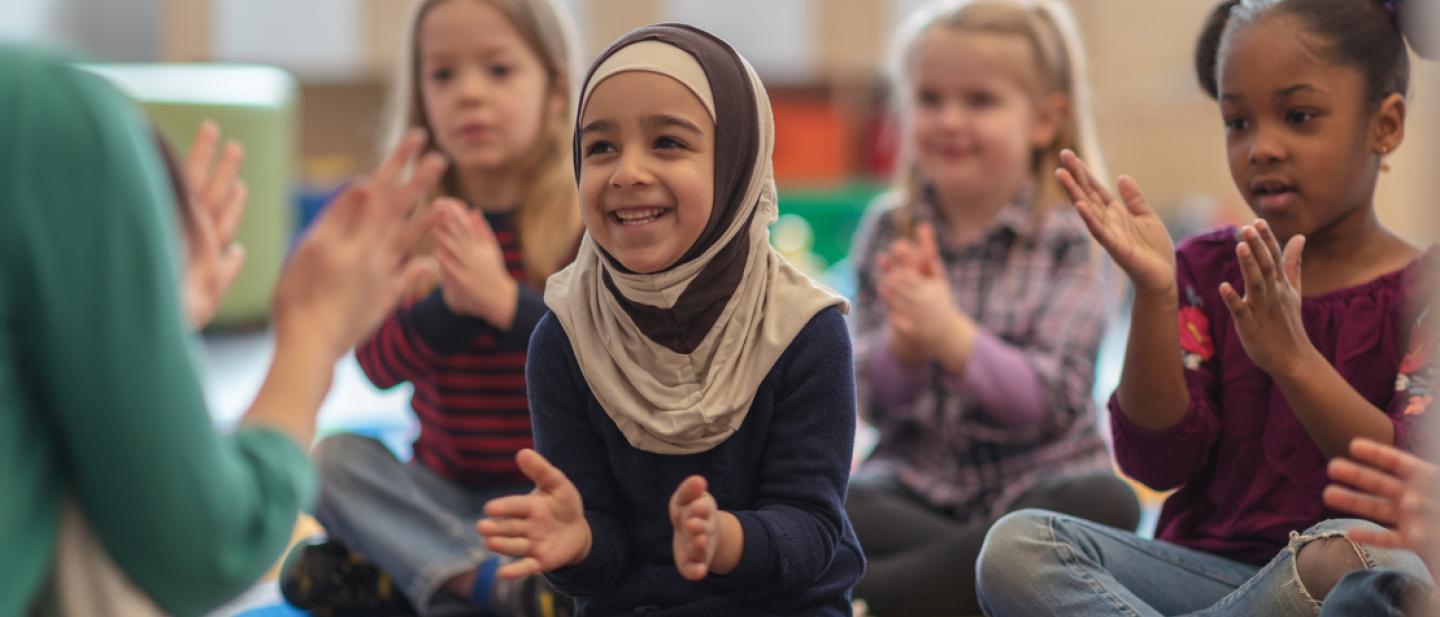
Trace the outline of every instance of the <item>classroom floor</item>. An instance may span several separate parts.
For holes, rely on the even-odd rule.
[[[322,405],[317,422],[320,435],[343,431],[358,432],[379,438],[399,454],[407,455],[416,430],[415,420],[407,405],[411,390],[407,384],[382,393],[370,385],[352,356],[348,356],[337,366],[331,391]],[[206,334],[202,348],[202,378],[208,405],[220,430],[231,428],[243,414],[263,380],[274,347],[269,331],[256,330]],[[273,578],[267,578],[229,604],[212,613],[207,617],[304,617],[306,613],[284,606]],[[1118,320],[1113,324],[1101,347],[1096,378],[1096,392],[1109,394],[1118,382],[1128,324]],[[1144,508],[1140,529],[1143,536],[1152,533],[1161,496],[1141,490]],[[861,430],[857,438],[857,454],[867,452],[874,442],[873,432]],[[313,522],[304,521],[299,532],[303,536],[313,529]],[[1108,427],[1102,416],[1101,429],[1108,439]]]

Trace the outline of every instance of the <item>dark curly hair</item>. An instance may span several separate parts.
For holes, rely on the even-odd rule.
[[[1291,16],[1326,43],[1321,51],[1329,61],[1359,69],[1367,79],[1366,101],[1373,106],[1391,94],[1408,94],[1410,67],[1407,47],[1428,58],[1435,52],[1430,40],[1420,35],[1418,20],[1412,17],[1405,1],[1365,0],[1225,0],[1213,9],[1203,27],[1196,45],[1194,63],[1200,86],[1213,99],[1218,97],[1217,70],[1229,35],[1265,16]]]

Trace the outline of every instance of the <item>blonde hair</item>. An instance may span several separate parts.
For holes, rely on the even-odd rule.
[[[1030,229],[1036,229],[1051,205],[1067,198],[1053,176],[1062,149],[1071,149],[1083,158],[1097,177],[1107,178],[1092,116],[1086,57],[1072,12],[1057,0],[940,0],[915,11],[897,31],[890,69],[895,105],[902,126],[901,153],[895,171],[893,191],[901,197],[900,228],[908,235],[914,227],[914,205],[921,197],[924,182],[915,163],[915,146],[908,110],[913,102],[913,55],[924,36],[936,27],[958,32],[1021,37],[1030,44],[1037,66],[1037,101],[1050,94],[1063,94],[1068,102],[1054,142],[1034,153],[1031,173],[1036,192]]]
[[[541,125],[542,133],[531,150],[521,157],[520,173],[525,174],[521,200],[514,216],[529,284],[542,289],[547,278],[565,265],[564,261],[573,254],[581,229],[578,199],[570,153],[579,58],[574,26],[567,13],[550,0],[421,0],[413,6],[391,94],[390,119],[386,149],[395,144],[408,128],[423,127],[430,135],[426,150],[439,149],[425,114],[420,82],[420,26],[431,8],[448,1],[484,2],[502,13],[540,61],[549,76],[548,96],[558,88],[567,104],[558,115],[546,114]],[[440,192],[451,197],[460,197],[453,166],[440,181]]]

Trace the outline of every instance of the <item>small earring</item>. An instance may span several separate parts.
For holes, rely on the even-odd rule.
[[[1381,155],[1382,159],[1380,167],[1380,171],[1383,173],[1389,172],[1391,171],[1391,167],[1388,162],[1383,159],[1390,153],[1390,148],[1386,147],[1381,150]]]

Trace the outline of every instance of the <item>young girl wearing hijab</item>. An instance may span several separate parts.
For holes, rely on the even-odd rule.
[[[576,164],[586,236],[575,263],[550,279],[546,292],[547,314],[532,336],[527,374],[537,450],[522,450],[517,462],[538,487],[532,493],[493,500],[478,527],[492,550],[520,558],[500,569],[502,578],[545,572],[555,586],[575,598],[578,614],[686,614],[849,615],[849,591],[863,570],[863,557],[843,508],[855,427],[855,396],[844,300],[801,275],[769,246],[767,226],[778,216],[772,168],[773,124],[767,93],[752,68],[727,43],[687,25],[645,27],[622,37],[596,60],[583,89],[577,127]]]

